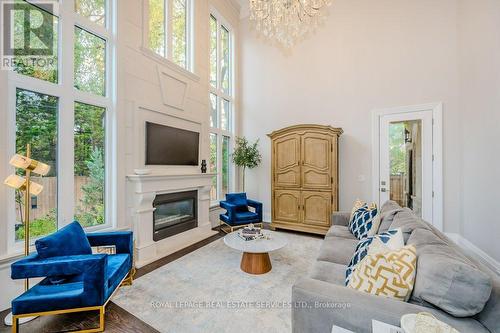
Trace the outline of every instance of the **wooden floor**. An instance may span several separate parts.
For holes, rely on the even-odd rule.
[[[20,332],[39,333],[66,332],[91,328],[99,326],[98,316],[98,312],[88,312],[86,313],[64,314],[64,315],[40,317],[30,322],[20,326]],[[111,301],[106,308],[106,332],[122,332],[127,333],[158,332],[158,331],[123,309]],[[220,232],[213,236],[170,255],[139,269],[136,274],[136,279],[191,252],[208,244],[224,236],[224,233]],[[4,318],[11,310],[0,312],[0,333],[10,332],[12,328],[4,325]]]

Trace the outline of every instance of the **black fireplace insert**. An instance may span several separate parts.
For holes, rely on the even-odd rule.
[[[181,192],[157,195],[153,203],[155,210],[153,216],[153,240],[158,241],[194,228],[198,227],[197,216],[197,191],[190,191],[186,192]]]

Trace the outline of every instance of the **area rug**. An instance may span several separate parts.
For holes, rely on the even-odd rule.
[[[311,268],[318,254],[321,243],[321,238],[282,232],[289,241],[287,246],[270,254],[273,267],[270,272],[262,275],[250,275],[240,270],[241,253],[226,246],[222,238],[147,274],[134,281],[133,287],[120,288],[112,301],[161,332],[189,333],[208,332],[291,332],[291,287],[298,278],[306,275]]]

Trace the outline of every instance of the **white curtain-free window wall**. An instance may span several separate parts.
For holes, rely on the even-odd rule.
[[[56,3],[53,13],[44,13],[54,17],[55,67],[47,71],[18,68],[8,73],[7,110],[7,136],[8,140],[6,161],[16,152],[24,153],[24,143],[31,143],[35,158],[45,159],[52,167],[51,173],[46,177],[36,180],[44,184],[44,190],[39,197],[31,201],[32,240],[56,230],[77,219],[90,229],[111,227],[114,215],[113,205],[106,204],[113,202],[114,164],[112,157],[115,149],[112,141],[115,115],[114,104],[114,61],[115,43],[114,26],[115,0],[64,0]],[[16,252],[21,248],[22,230],[20,211],[21,203],[17,200],[15,191],[8,190],[7,211],[8,229],[8,252]],[[15,171],[9,166],[10,173]]]

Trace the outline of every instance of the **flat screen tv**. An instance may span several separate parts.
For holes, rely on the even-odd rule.
[[[146,122],[146,165],[176,165],[197,166],[199,163],[199,133],[172,127]]]

